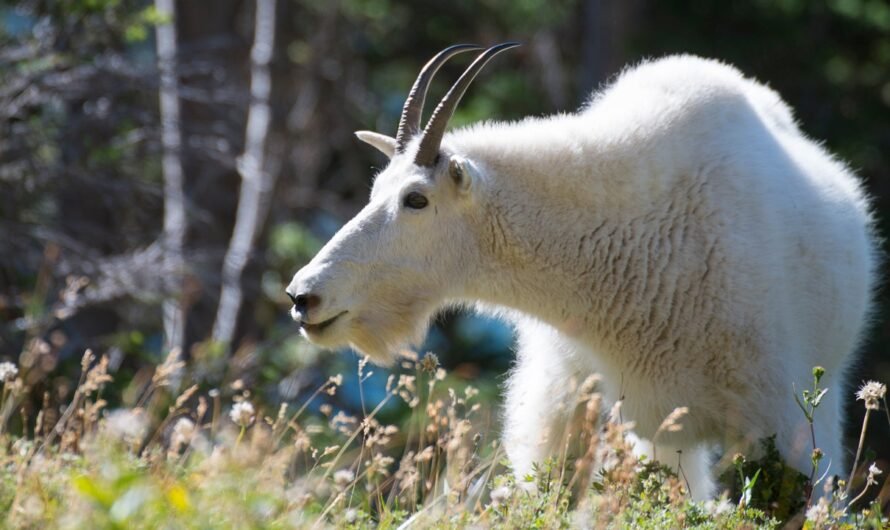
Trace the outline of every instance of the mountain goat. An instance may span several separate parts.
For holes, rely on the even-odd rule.
[[[662,456],[682,451],[682,465],[695,498],[713,495],[710,448],[734,449],[771,434],[784,457],[802,472],[811,469],[809,429],[791,394],[810,385],[812,366],[822,365],[828,373],[822,383],[830,389],[816,415],[818,443],[833,474],[843,472],[841,380],[867,319],[878,261],[868,202],[854,173],[800,131],[789,108],[774,91],[720,62],[689,56],[673,56],[630,67],[576,113],[526,119],[512,123],[486,122],[446,133],[447,124],[468,85],[491,58],[516,44],[507,43],[484,50],[441,100],[424,129],[419,122],[430,79],[448,58],[480,47],[459,44],[442,51],[422,69],[405,104],[396,137],[360,130],[357,137],[388,155],[390,163],[375,179],[368,204],[294,277],[287,290],[294,304],[291,313],[308,339],[327,348],[350,345],[379,363],[391,362],[399,348],[422,339],[432,315],[445,305],[472,304],[508,316],[518,331],[517,363],[507,386],[504,444],[518,476],[557,451],[555,436],[568,421],[569,379],[599,372],[604,399],[623,400],[623,418],[634,421],[639,451],[653,450],[647,442],[674,407],[689,406],[682,431],[660,434],[656,448]]]

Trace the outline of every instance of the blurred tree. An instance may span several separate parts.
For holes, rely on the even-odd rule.
[[[180,272],[183,268],[183,247],[187,227],[181,154],[182,144],[180,125],[180,102],[177,61],[176,13],[174,0],[155,0],[155,7],[160,18],[156,26],[156,45],[159,75],[159,114],[161,131],[164,202],[163,237],[162,246],[167,270],[174,271],[173,285],[178,287]],[[164,349],[182,349],[184,345],[184,321],[186,312],[178,296],[165,298],[162,308],[165,338]]]

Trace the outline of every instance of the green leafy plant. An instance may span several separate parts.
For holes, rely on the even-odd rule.
[[[811,469],[809,477],[809,492],[807,498],[807,506],[811,504],[812,493],[818,482],[816,476],[823,453],[818,447],[816,441],[814,421],[815,412],[828,390],[819,386],[821,380],[825,373],[825,369],[821,366],[817,366],[812,369],[813,382],[812,388],[803,390],[800,398],[795,391],[794,396],[796,402],[804,414],[808,423],[811,437],[812,450],[811,459]]]

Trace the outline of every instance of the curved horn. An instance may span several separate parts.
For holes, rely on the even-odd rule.
[[[519,43],[509,42],[491,47],[481,54],[466,70],[438,104],[424,130],[419,149],[415,158],[415,164],[427,167],[432,166],[437,159],[442,138],[448,123],[461,99],[468,87],[487,62],[501,52],[520,45]]]
[[[401,116],[396,137],[396,153],[402,153],[413,136],[421,131],[421,116],[427,91],[434,75],[447,60],[457,54],[473,50],[481,50],[482,46],[465,44],[457,44],[449,47],[440,52],[425,65],[419,74],[405,102]]]

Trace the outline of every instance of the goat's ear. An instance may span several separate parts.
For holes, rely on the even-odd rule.
[[[375,132],[362,130],[363,131],[356,131],[355,134],[358,139],[374,147],[384,154],[389,158],[392,158],[395,152],[396,146],[396,142],[395,138]]]
[[[454,156],[449,159],[448,176],[460,192],[468,192],[472,187],[472,183],[475,177],[474,169],[468,160]]]

